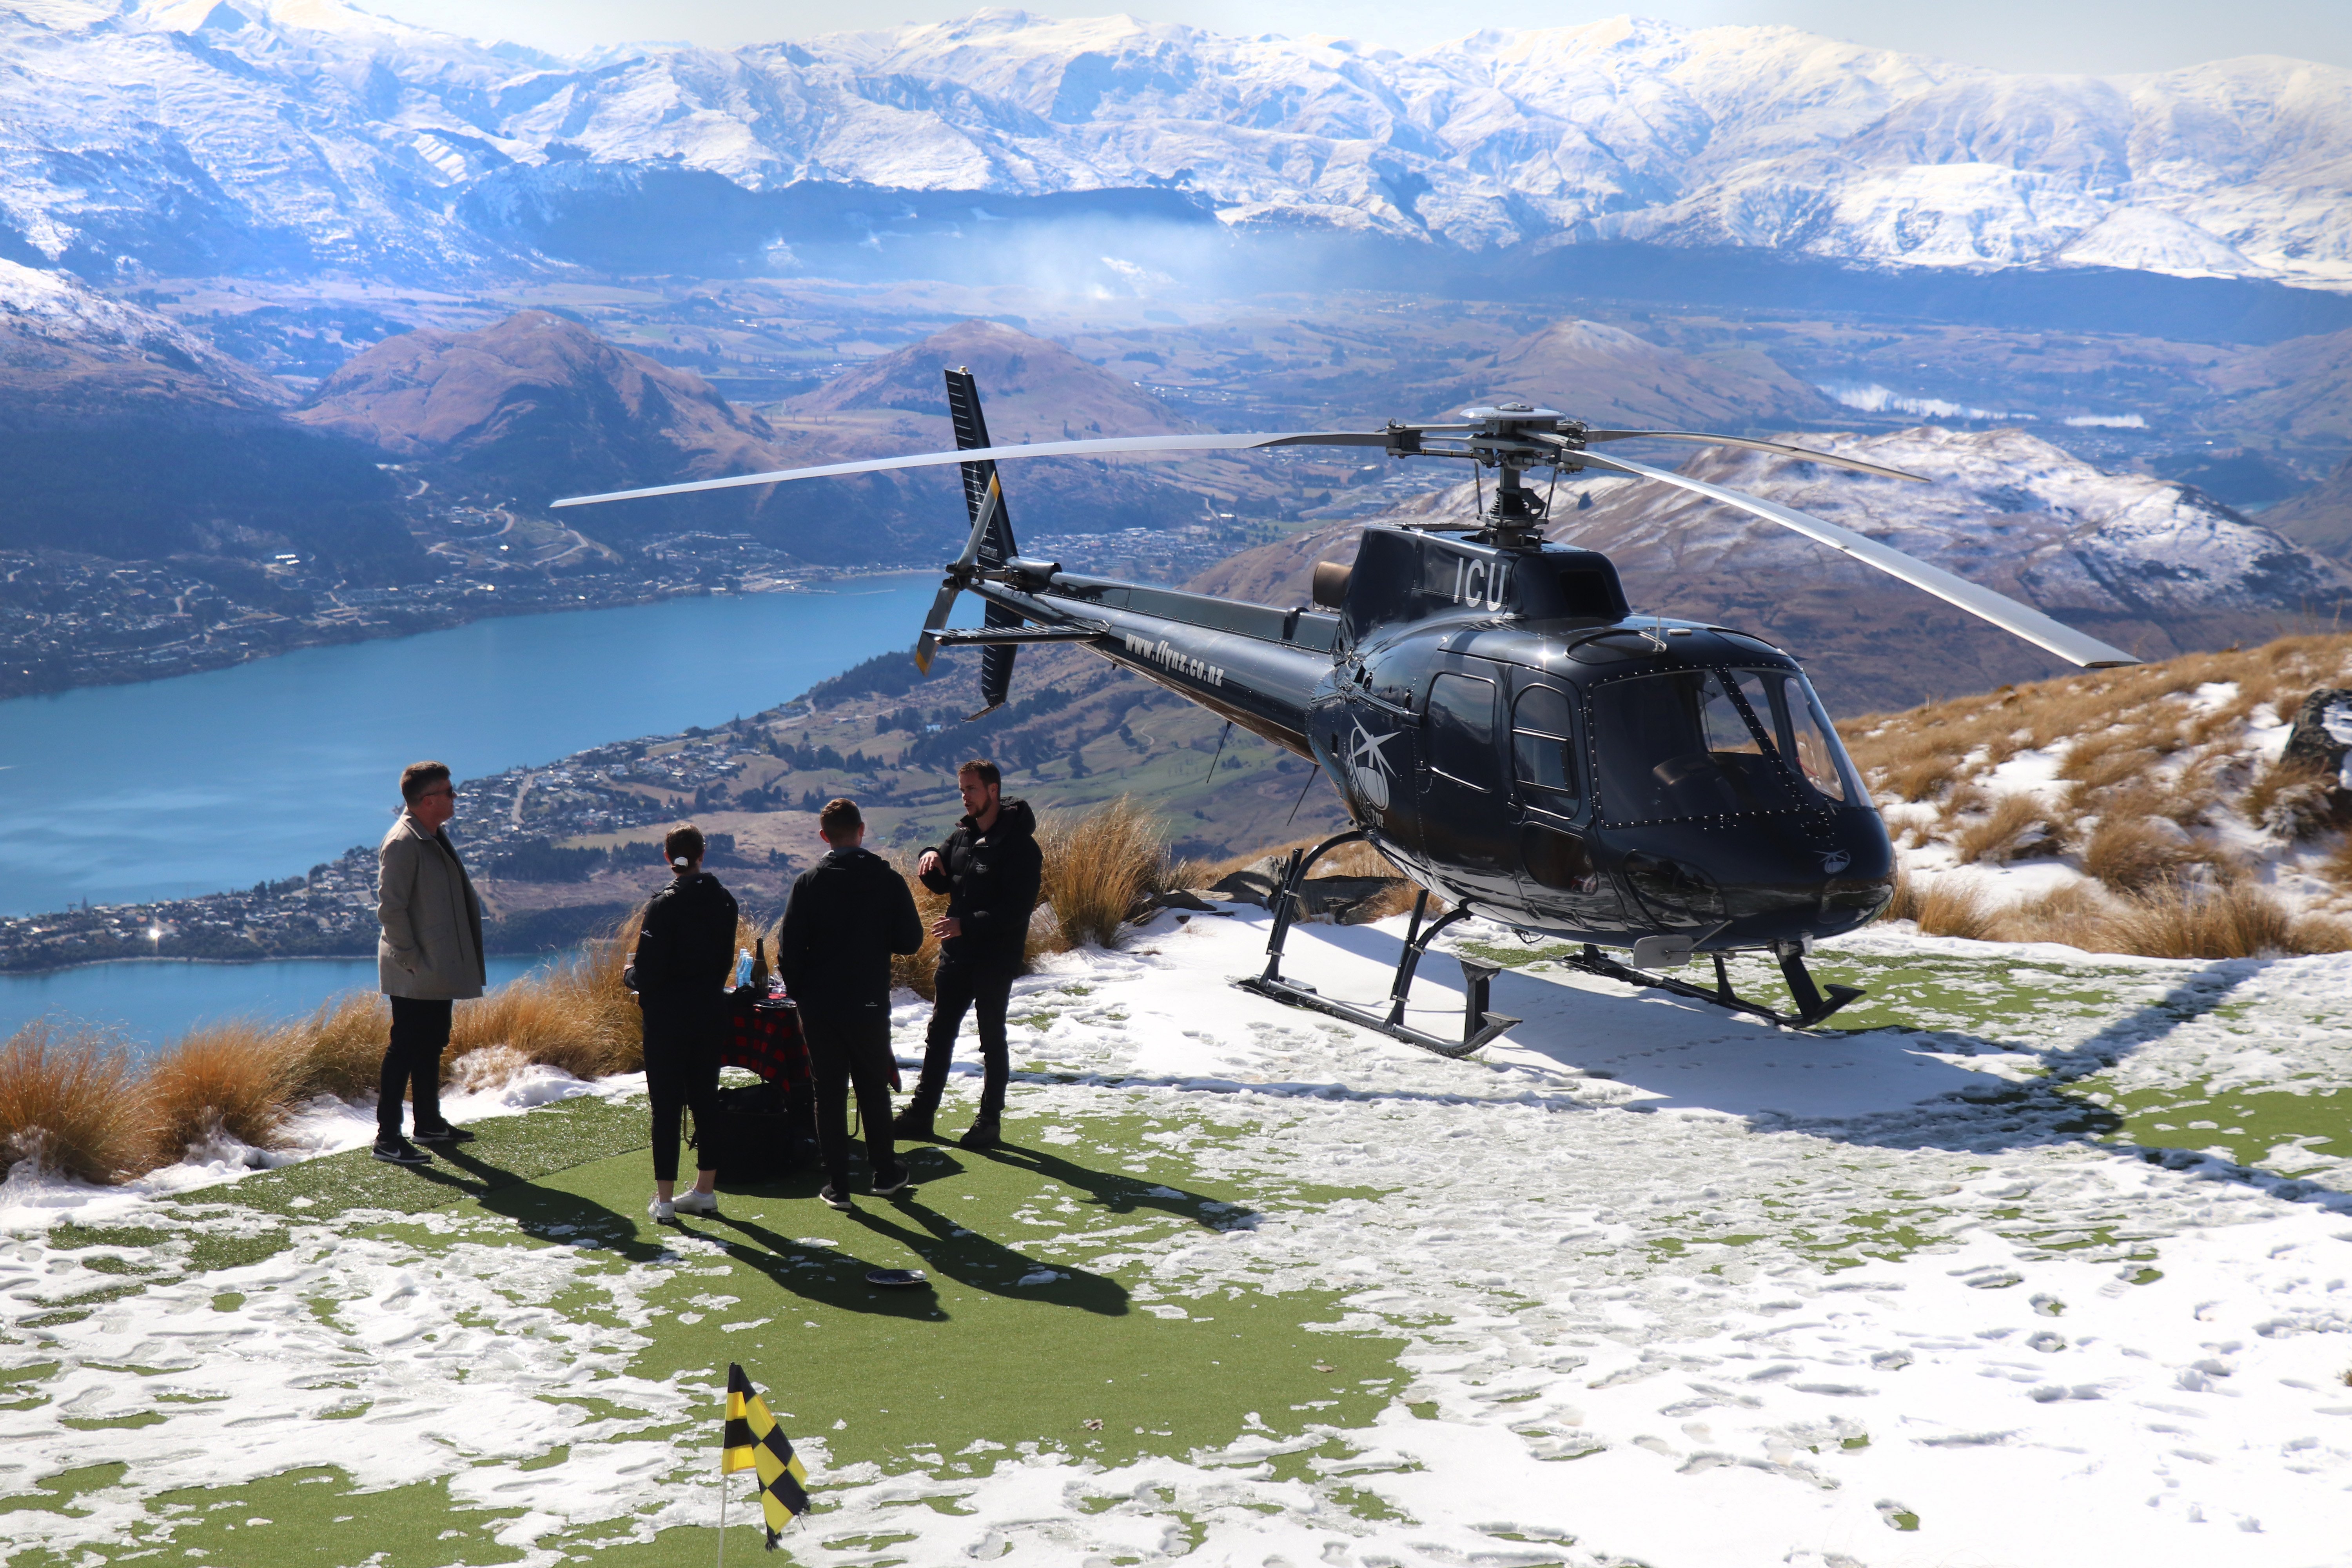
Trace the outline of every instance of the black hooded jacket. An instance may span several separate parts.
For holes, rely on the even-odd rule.
[[[819,1010],[887,1005],[891,985],[890,955],[918,952],[924,937],[922,922],[903,877],[887,861],[862,847],[835,848],[794,880],[776,936],[776,965],[789,994],[802,1008]]]
[[[1035,818],[1030,807],[1022,800],[1000,800],[996,823],[983,835],[968,816],[934,852],[940,856],[940,869],[921,879],[932,891],[949,894],[948,915],[959,919],[962,934],[943,942],[943,956],[950,962],[1018,964],[1024,960],[1030,917],[1039,897],[1043,858],[1035,838]]]
[[[677,879],[653,895],[647,904],[626,979],[641,996],[715,994],[729,983],[737,953],[738,903],[716,878],[705,872]]]

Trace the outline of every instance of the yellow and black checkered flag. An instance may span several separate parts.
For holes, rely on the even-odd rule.
[[[722,1477],[748,1468],[756,1471],[767,1534],[767,1550],[778,1549],[781,1531],[792,1519],[809,1510],[812,1503],[803,1486],[807,1472],[740,1364],[730,1363],[721,1467]]]

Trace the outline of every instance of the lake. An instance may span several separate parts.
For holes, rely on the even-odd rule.
[[[835,591],[677,599],[631,606],[497,618],[410,637],[303,650],[215,672],[0,701],[0,913],[202,894],[298,874],[357,845],[374,845],[399,809],[398,772],[410,761],[446,761],[461,779],[551,760],[605,742],[715,724],[772,706],[876,654],[911,647],[939,578],[919,574],[856,581]]]
[[[424,756],[446,761],[461,779],[546,761],[611,741],[715,724],[772,706],[868,658],[911,646],[939,578],[916,573],[856,581],[832,591],[682,599],[631,606],[499,618],[409,637],[301,650],[226,670],[0,702],[0,913],[205,893],[292,875],[380,837],[397,809],[399,768]],[[153,1044],[209,1017],[298,1016],[341,990],[376,988],[373,959],[234,963],[122,962],[39,974],[0,974],[0,1038],[42,1016],[98,1023]],[[491,959],[493,984],[523,973],[543,958]]]
[[[118,1032],[141,1048],[168,1043],[199,1022],[243,1016],[271,1021],[304,1016],[335,994],[357,989],[373,992],[379,987],[374,959],[286,960],[235,963],[141,961],[93,964],[35,974],[0,974],[0,1039],[30,1022],[45,1017],[62,1030],[82,1023]],[[494,956],[486,963],[493,987],[564,955]]]

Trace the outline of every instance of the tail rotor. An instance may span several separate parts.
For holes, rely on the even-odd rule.
[[[990,458],[961,463],[962,482],[972,527],[962,553],[950,564],[918,642],[914,658],[927,675],[939,646],[939,638],[959,594],[1003,571],[1017,551],[995,463]],[[960,452],[984,449],[991,445],[974,376],[966,366],[944,372],[950,419]],[[967,718],[978,719],[1003,705],[1009,693],[1017,646],[993,643],[983,647],[980,679],[982,707]],[[990,599],[986,605],[982,625],[990,630],[1021,626],[1024,619],[1014,611]]]

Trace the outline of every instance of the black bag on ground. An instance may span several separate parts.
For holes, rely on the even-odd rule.
[[[788,1089],[772,1081],[719,1089],[716,1110],[708,1126],[697,1125],[694,1141],[701,1167],[717,1170],[720,1180],[738,1183],[765,1181],[816,1165],[813,1094],[805,1083]]]

